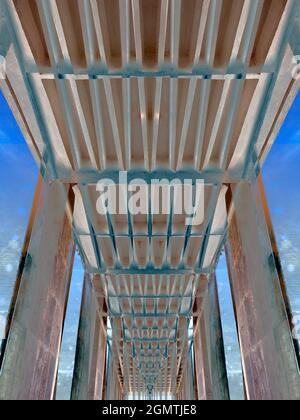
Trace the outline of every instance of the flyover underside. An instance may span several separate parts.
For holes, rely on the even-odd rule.
[[[110,342],[114,361],[126,393],[138,395],[149,393],[176,395],[188,357],[192,337],[190,327],[192,318],[201,312],[201,297],[214,270],[227,234],[228,210],[231,204],[226,197],[228,185],[254,180],[274,140],[274,133],[296,91],[292,77],[292,54],[288,42],[297,5],[297,1],[146,0],[132,0],[26,1],[8,0],[3,2],[6,16],[11,28],[12,45],[7,55],[7,78],[0,82],[4,93],[10,102],[34,156],[48,181],[59,180],[63,183],[72,185],[75,196],[73,232],[87,271],[93,276],[100,274],[101,291],[106,300],[112,327]],[[181,179],[204,179],[204,220],[196,226],[186,226],[184,214],[174,214],[175,196],[170,196],[170,214],[158,215],[153,212],[150,189],[151,179]],[[120,171],[126,171],[127,180],[142,179],[147,186],[148,210],[146,215],[98,213],[96,183],[105,177],[118,182]]]

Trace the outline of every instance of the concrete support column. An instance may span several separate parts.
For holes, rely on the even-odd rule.
[[[262,201],[261,193],[257,185],[253,186],[245,182],[231,190],[233,196],[227,201],[231,204],[229,216],[229,232],[226,250],[241,349],[246,391],[249,400],[300,400],[300,380],[299,371],[284,300],[276,267],[276,263],[268,232]]]
[[[195,320],[194,333],[194,353],[196,372],[196,379],[198,395],[198,400],[229,400],[229,392],[222,331],[218,294],[215,275],[211,275],[202,304],[202,312],[198,319]]]
[[[106,351],[107,338],[106,333],[106,325],[103,318],[99,312],[99,303],[93,287],[90,275],[86,273],[84,284],[80,319],[76,354],[74,375],[72,387],[72,400],[102,400],[105,377]]]
[[[122,400],[124,399],[124,395],[123,388],[121,385],[112,353],[110,351],[109,362],[109,371],[107,387],[106,392],[106,399],[109,400]]]
[[[27,252],[22,263],[24,265],[20,279],[20,285],[15,304],[0,377],[0,400],[53,400],[57,373],[60,345],[71,274],[70,273],[72,257],[72,233],[70,219],[72,211],[73,196],[59,181],[48,184],[40,180],[39,193],[35,198],[35,217]]]
[[[184,371],[177,395],[177,399],[180,400],[184,400],[191,401],[195,399],[194,390],[194,366],[192,354],[192,350],[191,349],[187,349],[188,353],[187,359],[185,364],[184,365]]]

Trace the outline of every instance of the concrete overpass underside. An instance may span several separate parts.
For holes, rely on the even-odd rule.
[[[299,4],[297,0],[2,0],[1,5],[0,33],[5,33],[6,41],[1,45],[6,61],[6,75],[0,85],[41,172],[24,249],[0,379],[0,399],[54,399],[59,355],[70,277],[68,268],[75,246],[79,251],[86,271],[72,393],[72,399],[175,398],[179,399],[224,400],[229,398],[215,271],[222,249],[226,247],[242,360],[246,399],[250,400],[275,399],[300,399],[299,368],[291,332],[290,313],[260,173],[285,117],[299,89],[299,82],[293,75]],[[187,225],[185,211],[175,212],[178,197],[174,191],[170,196],[168,214],[157,214],[150,183],[157,179],[204,181],[204,217],[199,224]],[[99,212],[99,181],[109,179],[117,183],[117,205],[127,209],[128,199],[119,180],[125,173],[128,181],[141,180],[145,186],[147,211],[142,214]],[[192,192],[185,197],[190,206],[196,203]]]

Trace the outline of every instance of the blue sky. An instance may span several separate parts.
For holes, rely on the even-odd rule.
[[[299,120],[300,114],[300,95],[299,93],[295,100],[292,108],[289,113],[279,134],[276,140],[276,146],[281,145],[279,144],[286,145],[300,145],[300,124]]]
[[[288,291],[294,315],[300,316],[300,184],[300,93],[294,103],[287,117],[263,168],[263,178],[279,249]],[[233,399],[243,399],[243,389],[240,358],[232,305],[225,257],[222,255],[219,264],[217,274],[220,298],[227,365],[231,395]]]
[[[287,117],[274,146],[269,156],[263,169],[263,177],[274,227],[279,248],[284,272],[288,290],[293,310],[295,315],[300,315],[300,208],[300,99],[300,93],[295,101],[291,110]]]
[[[33,160],[15,121],[1,93],[0,94],[0,317],[6,315],[13,287],[22,244],[30,211],[38,175],[38,168]],[[290,298],[295,315],[300,315],[300,199],[300,94],[296,100],[285,122],[263,169],[263,176],[283,265]],[[227,362],[232,394],[234,399],[242,398],[241,372],[239,354],[226,268],[226,261],[222,256],[218,269],[218,283],[220,294]],[[80,258],[76,258],[72,287],[70,295],[70,304],[67,316],[60,369],[58,394],[58,398],[68,398],[75,351],[75,347],[83,274]]]
[[[30,213],[38,176],[38,168],[30,153],[23,137],[4,98],[0,92],[0,317],[6,317],[13,289],[21,251]],[[76,255],[74,267],[67,314],[63,339],[58,381],[57,393],[58,399],[68,399],[70,395],[71,383],[76,346],[78,323],[81,301],[82,282],[84,274],[80,258]],[[0,339],[1,337],[1,327],[4,323],[0,321]]]
[[[7,311],[18,265],[21,250],[29,216],[38,175],[38,170],[19,129],[3,97],[0,92],[0,314],[4,315]]]

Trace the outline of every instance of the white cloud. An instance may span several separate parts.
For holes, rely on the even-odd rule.
[[[5,332],[6,322],[6,318],[2,315],[0,313],[0,338],[2,341],[5,337]]]
[[[290,240],[286,239],[284,239],[283,241],[282,239],[281,246],[282,250],[287,250],[292,247],[292,244]]]
[[[12,273],[17,266],[19,262],[20,252],[20,245],[18,241],[14,240],[10,240],[7,245],[6,247],[0,248],[0,273],[2,269],[4,273]]]
[[[20,160],[20,156],[17,154],[15,152],[16,149],[11,147],[8,140],[5,140],[3,137],[2,139],[0,134],[0,152],[1,158],[3,158],[6,160],[10,161],[11,164]]]
[[[300,153],[300,144],[294,143],[287,145],[285,145],[290,147],[287,147],[281,148],[280,162],[283,164],[284,163],[288,165],[290,165],[291,162],[293,158]],[[300,137],[297,137],[297,140],[300,141]],[[296,139],[296,137],[294,137],[294,142]]]
[[[18,240],[14,239],[10,240],[8,246],[13,250],[17,250],[17,252],[20,248],[20,244]]]
[[[295,266],[293,264],[289,264],[287,268],[288,270],[288,272],[293,273],[295,272]]]
[[[300,140],[300,130],[299,130],[294,134],[293,139],[294,140]]]
[[[8,138],[6,134],[3,130],[0,129],[0,141],[6,142],[7,140],[8,142]]]
[[[11,264],[7,264],[5,267],[5,271],[8,273],[12,273],[13,269],[13,265]]]
[[[292,332],[293,333],[293,337],[298,340],[300,340],[300,316],[294,316],[293,320],[294,326],[294,328]]]

